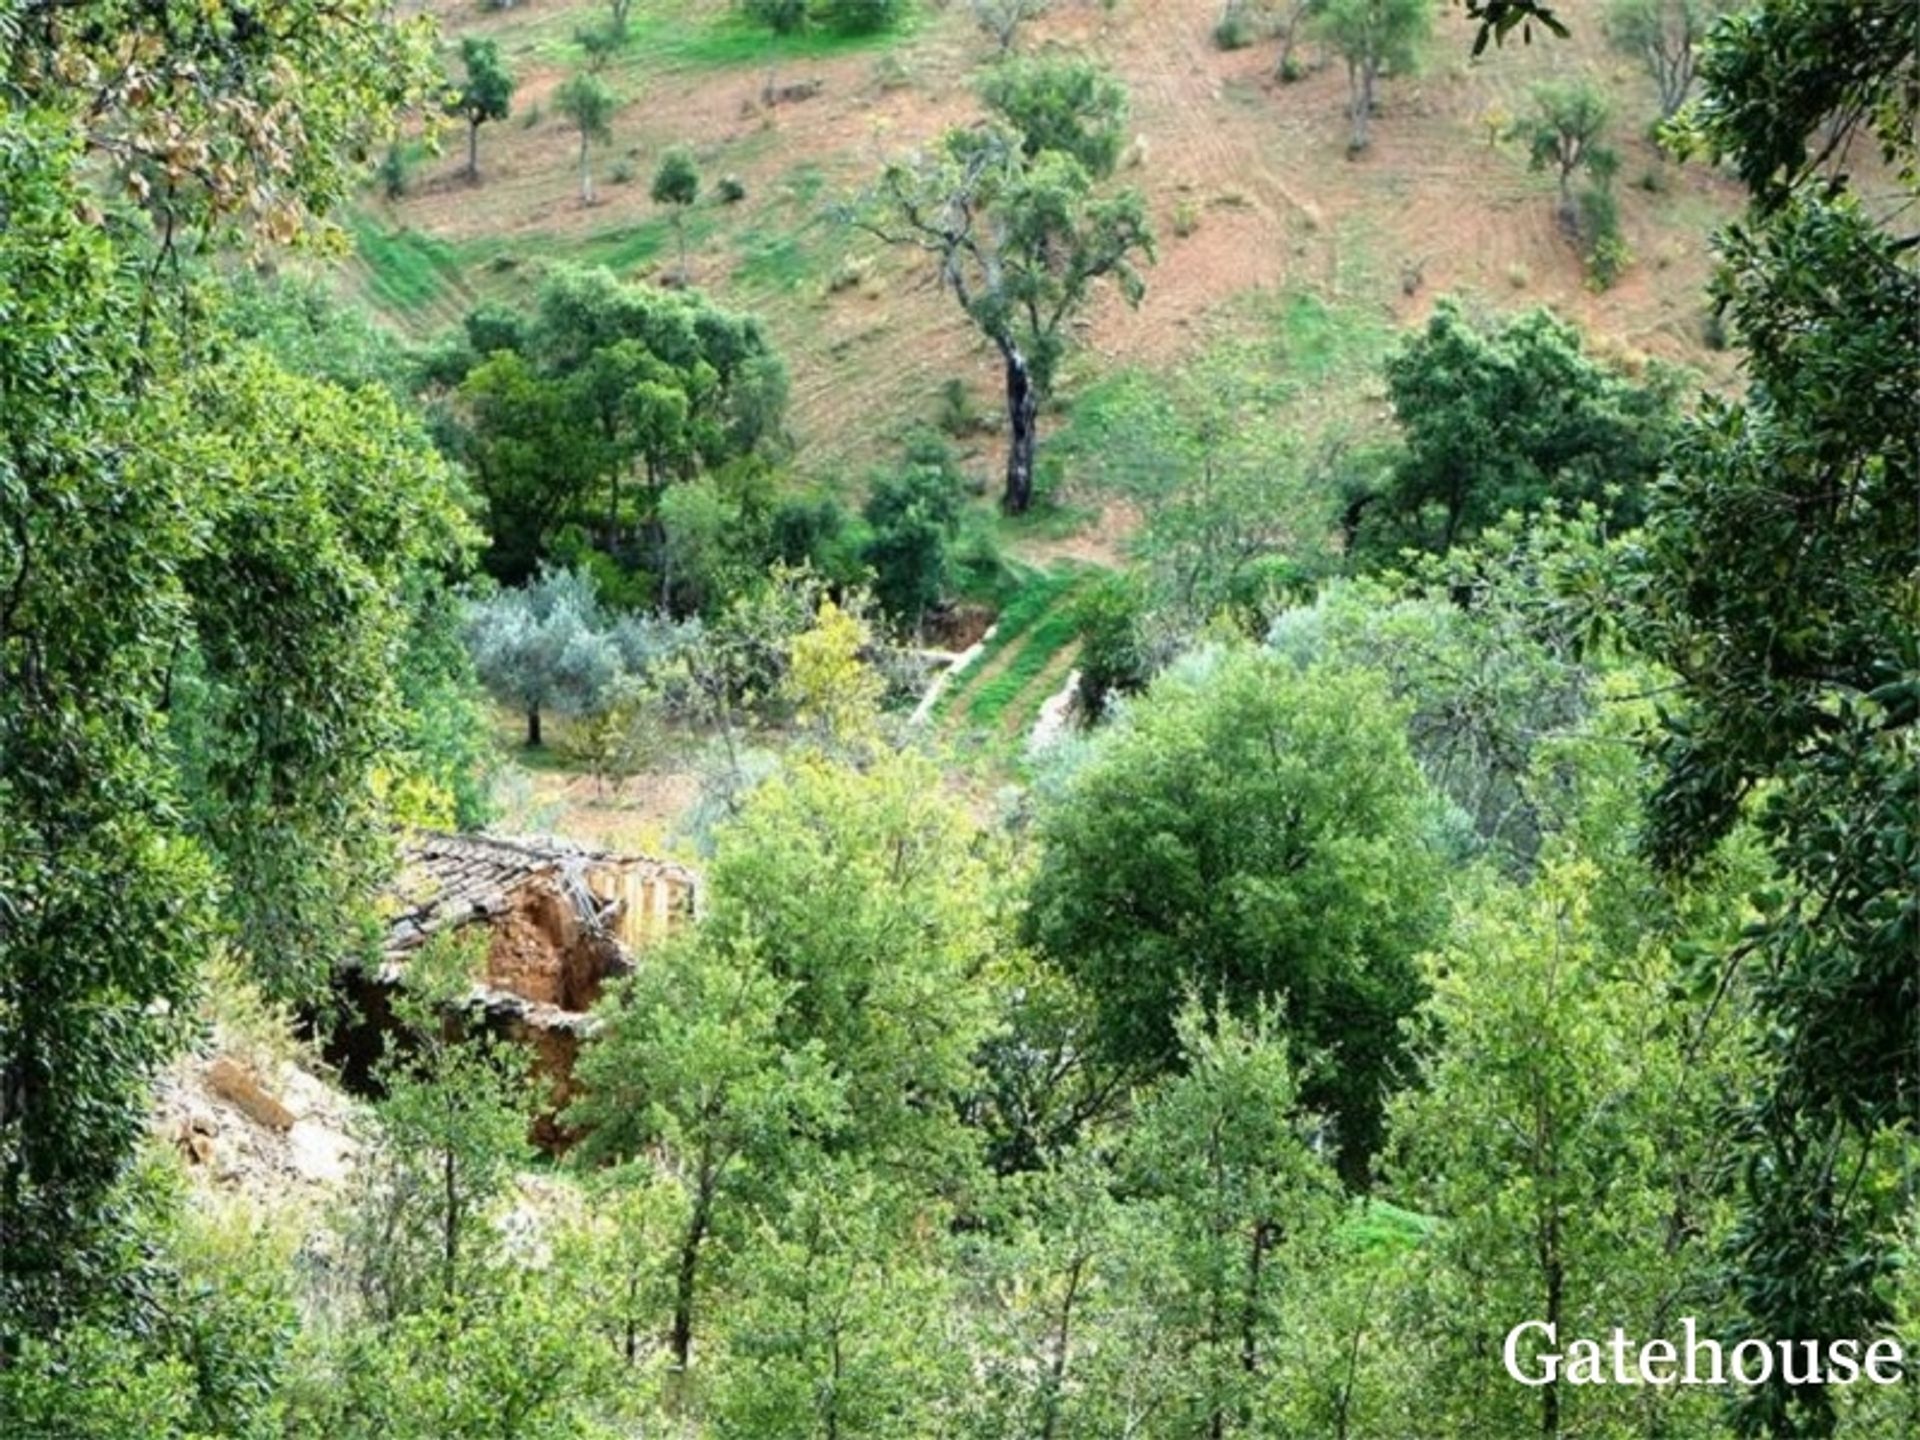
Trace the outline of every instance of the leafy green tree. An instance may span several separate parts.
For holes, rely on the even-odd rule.
[[[1716,1335],[1714,1241],[1726,1231],[1728,1208],[1716,1182],[1731,1147],[1718,1109],[1738,1067],[1738,1005],[1674,1010],[1647,1002],[1679,980],[1673,956],[1646,930],[1616,950],[1589,906],[1600,876],[1590,861],[1559,858],[1524,892],[1496,886],[1465,908],[1433,965],[1433,996],[1421,1015],[1422,1084],[1406,1091],[1394,1107],[1394,1194],[1440,1218],[1409,1284],[1423,1311],[1400,1320],[1422,1337],[1405,1350],[1423,1356],[1419,1432],[1464,1437],[1491,1433],[1559,1436],[1630,1427],[1638,1433],[1710,1433],[1716,1403],[1697,1389],[1569,1385],[1567,1375],[1523,1389],[1503,1369],[1502,1342],[1518,1316],[1554,1326],[1561,1343],[1619,1325],[1630,1335],[1666,1335],[1679,1315],[1696,1315],[1703,1335]],[[1540,1369],[1523,1348],[1527,1374]]]
[[[1546,763],[1554,738],[1592,734],[1612,678],[1656,689],[1660,679],[1640,675],[1597,622],[1616,608],[1618,592],[1627,586],[1626,540],[1605,541],[1598,516],[1590,508],[1572,519],[1510,516],[1468,545],[1420,562],[1405,579],[1333,581],[1322,586],[1311,602],[1282,611],[1268,630],[1267,645],[1294,663],[1376,670],[1408,710],[1408,736],[1415,757],[1434,789],[1448,800],[1491,856],[1511,875],[1528,873],[1547,834],[1565,819],[1570,784],[1560,765]]]
[[[374,1153],[358,1178],[360,1193],[348,1222],[360,1293],[370,1315],[389,1324],[415,1314],[449,1315],[486,1297],[506,1261],[498,1217],[514,1172],[533,1156],[527,1135],[532,1089],[523,1048],[487,1035],[466,1009],[476,973],[485,968],[482,950],[458,935],[432,943],[410,960],[394,998],[395,1016],[412,1044],[390,1048],[376,1067],[382,1094],[376,1106],[378,1132]]]
[[[345,946],[366,898],[349,877],[378,872],[377,772],[395,756],[402,709],[393,676],[407,616],[402,588],[414,564],[454,563],[459,529],[450,481],[378,391],[346,392],[284,374],[251,350],[219,358],[167,259],[186,238],[212,244],[242,229],[262,243],[293,238],[346,193],[354,170],[345,152],[394,132],[400,98],[424,99],[431,72],[423,29],[352,1],[335,7],[274,6],[270,23],[174,26],[176,18],[100,4],[9,12],[3,60],[10,100],[0,107],[0,296],[9,316],[0,376],[0,970],[0,1370],[33,1334],[52,1340],[69,1321],[111,1332],[130,1299],[140,1244],[122,1179],[146,1124],[150,1078],[188,1037],[198,978],[220,926],[241,931],[271,972],[270,937],[297,942],[277,973],[294,989],[315,978],[305,962]],[[99,167],[89,155],[113,155],[122,182],[156,227],[97,225]],[[315,713],[284,707],[261,684],[273,663],[258,647],[269,631],[288,659],[288,697],[306,695]],[[261,878],[273,868],[314,882],[272,913]],[[309,689],[321,640],[341,647],[340,683],[323,693]],[[318,930],[277,925],[297,911]],[[263,696],[259,714],[231,702]]]
[[[1611,106],[1602,92],[1585,78],[1539,85],[1531,93],[1535,114],[1523,124],[1532,169],[1553,171],[1557,182],[1559,222],[1571,233],[1580,229],[1580,211],[1571,188],[1574,174],[1584,171],[1598,180],[1610,178],[1618,159],[1602,141],[1611,117]]]
[[[1341,453],[1337,448],[1309,456],[1294,431],[1274,420],[1273,384],[1250,377],[1243,355],[1205,360],[1174,377],[1130,378],[1107,386],[1084,402],[1085,432],[1100,438],[1074,460],[1141,509],[1143,520],[1129,548],[1142,566],[1153,624],[1176,642],[1194,635],[1224,611],[1234,610],[1259,583],[1266,563],[1287,555],[1309,573],[1333,565],[1327,530],[1328,461]]]
[[[1612,0],[1604,20],[1606,36],[1615,49],[1639,59],[1657,87],[1660,120],[1672,119],[1686,101],[1693,86],[1699,49],[1712,23],[1725,6],[1724,0]]]
[[[1380,491],[1360,494],[1347,512],[1352,548],[1360,556],[1384,558],[1406,545],[1440,551],[1477,534],[1509,511],[1529,512],[1586,502],[1600,505],[1616,526],[1632,524],[1644,510],[1644,494],[1677,422],[1674,377],[1660,369],[1638,384],[1584,354],[1578,331],[1544,310],[1530,311],[1490,329],[1474,323],[1456,302],[1442,301],[1422,331],[1409,338],[1385,364],[1388,390],[1406,447]]]
[[[591,163],[591,147],[594,142],[610,142],[612,117],[617,103],[612,91],[599,76],[590,72],[583,72],[568,78],[555,93],[555,105],[579,134],[580,197],[583,205],[590,206],[596,202]]]
[[[1752,386],[1742,400],[1709,400],[1685,429],[1650,506],[1643,591],[1635,617],[1650,651],[1679,676],[1679,694],[1660,727],[1650,849],[1671,870],[1699,867],[1745,817],[1755,821],[1780,872],[1747,945],[1726,954],[1730,968],[1753,954],[1770,1072],[1746,1116],[1745,1211],[1732,1252],[1746,1336],[1871,1335],[1891,1320],[1885,1277],[1896,1267],[1895,1157],[1915,1146],[1914,845],[1919,714],[1913,677],[1913,497],[1920,487],[1911,398],[1920,382],[1910,207],[1865,200],[1829,164],[1851,144],[1878,142],[1890,181],[1909,200],[1915,189],[1912,15],[1894,2],[1838,8],[1799,0],[1772,0],[1723,21],[1702,60],[1695,144],[1735,166],[1752,191],[1748,217],[1724,233],[1714,294],[1731,318]],[[1742,1434],[1828,1436],[1837,1422],[1830,1391],[1772,1384],[1754,1390],[1738,1414]]]
[[[1140,586],[1131,577],[1117,574],[1103,577],[1083,591],[1075,601],[1075,620],[1081,648],[1078,661],[1080,702],[1088,718],[1098,720],[1115,697],[1142,691],[1151,677]]]
[[[0,131],[9,161],[0,171],[0,295],[8,296],[10,341],[0,359],[0,391],[20,399],[0,407],[0,577],[0,916],[0,1353],[14,1353],[29,1334],[48,1334],[108,1278],[116,1183],[143,1131],[150,1076],[183,1041],[201,961],[214,944],[213,867],[180,821],[178,783],[165,765],[163,699],[173,650],[190,642],[185,578],[206,496],[192,472],[156,466],[136,483],[131,463],[143,439],[137,416],[137,301],[105,233],[82,223],[76,140],[52,113],[32,117],[2,109]]]
[[[981,100],[1020,136],[1025,156],[1032,161],[1048,150],[1072,156],[1095,181],[1110,178],[1121,154],[1128,111],[1126,90],[1106,69],[1082,57],[1047,54],[1004,61],[990,70],[980,84]]]
[[[853,1166],[835,1164],[788,1191],[778,1212],[766,1215],[754,1242],[750,1284],[725,1317],[725,1366],[714,1381],[712,1407],[721,1434],[802,1436],[812,1440],[859,1436],[879,1440],[911,1440],[954,1433],[960,1399],[970,1381],[966,1354],[957,1345],[954,1286],[942,1262],[937,1223],[906,1224],[916,1198]]]
[[[582,1163],[632,1162],[665,1156],[676,1195],[672,1241],[661,1257],[671,1298],[666,1340],[674,1364],[684,1370],[692,1358],[700,1301],[714,1248],[725,1254],[750,1239],[752,1204],[774,1198],[791,1174],[807,1133],[828,1134],[837,1122],[841,1086],[817,1043],[793,1050],[782,1045],[778,1026],[792,989],[772,976],[751,940],[722,941],[704,932],[659,954],[601,1004],[602,1028],[582,1051],[576,1073],[585,1093],[568,1111],[568,1121],[585,1131],[576,1154]]]
[[[1413,960],[1440,920],[1438,860],[1430,845],[1431,806],[1406,744],[1402,716],[1373,676],[1357,671],[1305,670],[1245,649],[1204,655],[1166,674],[1096,741],[1089,760],[1038,818],[1042,852],[1030,899],[1029,926],[1042,950],[1083,983],[1099,1017],[1098,1039],[1110,1056],[1144,1074],[1176,1066],[1181,1056],[1173,1018],[1188,991],[1243,1016],[1277,1002],[1307,1072],[1302,1095],[1333,1121],[1343,1174],[1358,1183],[1378,1142],[1381,1108],[1403,1051],[1397,1027],[1422,990]]]
[[[697,201],[700,185],[700,175],[692,153],[683,147],[675,147],[665,154],[653,180],[650,193],[655,203],[673,206],[676,235],[680,251],[680,269],[683,280],[686,274],[686,260],[684,222],[685,211]]]
[[[1311,17],[1313,32],[1345,60],[1349,82],[1350,156],[1364,152],[1370,144],[1370,121],[1375,105],[1375,89],[1381,73],[1408,74],[1416,67],[1420,50],[1432,29],[1432,0],[1323,0]]]
[[[1162,1422],[1170,1433],[1215,1436],[1256,1434],[1256,1396],[1276,1378],[1280,1301],[1310,1261],[1337,1211],[1338,1181],[1313,1146],[1314,1118],[1301,1111],[1294,1073],[1274,1015],[1260,1005],[1248,1020],[1208,1011],[1190,997],[1174,1020],[1184,1068],[1148,1098],[1126,1142],[1121,1168],[1131,1194],[1162,1235],[1169,1274],[1157,1294],[1183,1381],[1168,1400],[1175,1413]]]
[[[772,975],[793,988],[779,1018],[778,1037],[789,1050],[817,1044],[843,1074],[855,1078],[843,1142],[869,1168],[912,1177],[921,1189],[954,1182],[974,1164],[973,1141],[959,1125],[956,1103],[975,1083],[974,1057],[992,1015],[982,979],[1007,941],[1007,886],[995,873],[987,839],[943,791],[935,767],[919,756],[886,754],[861,770],[803,755],[751,793],[738,817],[723,829],[709,873],[707,925],[719,940],[754,936]]]
[[[149,215],[162,253],[178,253],[195,236],[215,244],[239,237],[272,245],[313,237],[365,181],[365,161],[401,136],[402,118],[436,105],[445,88],[431,15],[396,18],[386,0],[269,0],[186,24],[171,8],[131,5],[114,0],[24,0],[10,7],[0,66],[11,98],[26,109],[85,115],[79,143],[112,168],[114,186]]]
[[[958,529],[964,502],[962,482],[949,448],[935,436],[914,441],[899,468],[877,474],[862,513],[872,533],[861,554],[874,573],[873,594],[884,611],[902,625],[917,629],[927,612],[942,600],[949,576],[949,549]]]
[[[933,151],[889,165],[856,221],[885,242],[923,250],[971,322],[999,351],[1005,374],[1009,444],[1003,507],[1009,514],[1025,514],[1033,501],[1035,452],[1040,404],[1052,391],[1070,320],[1083,308],[1096,281],[1110,277],[1131,304],[1145,293],[1132,257],[1153,254],[1142,199],[1133,191],[1098,197],[1086,168],[1074,156],[1050,149],[1028,159],[1024,138],[997,128],[950,132]]]
[[[468,126],[468,149],[467,172],[469,180],[478,182],[477,138],[481,125],[509,117],[515,81],[501,59],[497,42],[490,39],[470,36],[462,38],[461,52],[466,78],[452,102],[452,107]]]
[[[670,600],[669,537],[661,508],[668,489],[778,444],[787,393],[786,373],[755,318],[721,310],[700,294],[622,283],[604,270],[560,268],[541,285],[531,317],[483,309],[469,317],[470,347],[491,352],[465,375],[456,394],[464,430],[455,443],[489,503],[492,572],[509,583],[526,579],[541,561],[558,558],[556,546],[567,524],[593,525],[607,554],[620,556],[629,571],[645,565]],[[749,487],[756,472],[748,466],[737,477]]]
[[[323,986],[333,964],[365,953],[370,900],[389,864],[390,808],[378,794],[377,773],[405,774],[407,714],[399,670],[411,633],[410,595],[424,575],[459,564],[468,535],[449,469],[391,397],[370,389],[352,392],[290,376],[256,354],[196,370],[168,418],[179,429],[159,445],[154,459],[191,468],[218,485],[202,515],[202,550],[182,574],[193,595],[193,643],[179,655],[170,704],[177,759],[196,827],[222,861],[228,914],[253,965],[279,995],[298,998]]]

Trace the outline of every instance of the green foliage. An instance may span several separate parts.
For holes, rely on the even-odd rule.
[[[1190,995],[1173,1019],[1182,1069],[1148,1097],[1128,1137],[1118,1168],[1164,1254],[1159,1321],[1178,1367],[1165,1426],[1171,1434],[1258,1434],[1251,1423],[1255,1398],[1282,1362],[1279,1314],[1289,1272],[1310,1259],[1338,1212],[1339,1186],[1327,1162],[1314,1152],[1315,1117],[1303,1112],[1278,1015],[1259,1003],[1246,1020],[1208,1010]]]
[[[1143,633],[1142,599],[1138,586],[1128,577],[1117,574],[1101,578],[1083,590],[1074,603],[1073,614],[1080,645],[1078,665],[1080,672],[1079,692],[1082,708],[1091,721],[1101,717],[1113,697],[1139,692],[1151,677]]]
[[[1899,210],[1864,202],[1812,158],[1862,125],[1879,139],[1902,192],[1914,192],[1912,28],[1900,6],[1833,7],[1778,0],[1724,22],[1703,61],[1697,142],[1735,163],[1754,193],[1749,219],[1725,232],[1714,292],[1740,342],[1753,387],[1743,401],[1710,400],[1684,430],[1651,507],[1638,621],[1649,649],[1677,673],[1681,690],[1657,737],[1661,782],[1652,807],[1651,851],[1670,870],[1699,865],[1746,815],[1755,819],[1778,871],[1750,941],[1761,958],[1760,1002],[1771,1072],[1749,1115],[1746,1208],[1732,1251],[1746,1334],[1867,1334],[1891,1320],[1885,1276],[1897,1264],[1891,1196],[1893,1153],[1912,1149],[1914,840],[1920,793],[1916,788],[1912,497],[1920,487],[1910,399],[1920,381],[1920,348],[1909,319],[1920,299]],[[1837,1423],[1830,1395],[1772,1384],[1753,1392],[1739,1414],[1742,1434],[1826,1436]],[[1838,1198],[1826,1175],[1860,1175]],[[1836,137],[1823,128],[1831,114],[1853,117]]]
[[[1102,180],[1112,174],[1123,146],[1128,109],[1125,89],[1107,70],[1082,57],[1048,54],[1005,60],[987,72],[980,85],[981,100],[1020,136],[1026,157],[1033,160],[1049,150],[1072,156],[1091,177]]]
[[[1380,492],[1360,496],[1349,511],[1355,553],[1382,560],[1406,545],[1441,551],[1476,534],[1510,511],[1525,513],[1586,502],[1602,506],[1615,525],[1632,524],[1644,510],[1644,493],[1677,422],[1674,377],[1657,370],[1641,385],[1585,356],[1578,332],[1543,309],[1530,311],[1491,329],[1476,325],[1456,302],[1441,302],[1420,334],[1410,337],[1386,365],[1388,389],[1406,446]]]
[[[1553,171],[1559,191],[1559,216],[1564,227],[1577,232],[1580,218],[1572,190],[1573,175],[1584,170],[1600,185],[1608,183],[1618,160],[1602,141],[1611,117],[1611,105],[1597,86],[1585,77],[1570,80],[1547,82],[1535,87],[1531,96],[1535,113],[1517,127],[1527,144],[1531,169]]]
[[[445,82],[434,57],[434,21],[426,15],[397,20],[384,0],[272,0],[186,24],[169,8],[128,4],[121,0],[86,0],[59,7],[61,23],[49,26],[43,6],[9,6],[1,65],[11,105],[55,114],[85,113],[82,144],[112,166],[115,187],[152,217],[153,233],[180,242],[197,235],[215,243],[238,237],[262,244],[311,238],[363,182],[365,159],[400,137],[402,117],[436,106]],[[121,75],[135,54],[140,55],[140,81],[100,84],[79,77]]]
[[[174,433],[151,453],[155,461],[189,468],[218,485],[204,511],[200,552],[182,574],[194,597],[192,645],[182,653],[172,719],[195,826],[222,860],[238,941],[279,995],[304,996],[323,983],[330,965],[359,951],[370,897],[386,862],[388,813],[374,787],[377,770],[399,771],[407,710],[397,673],[410,636],[408,587],[434,568],[457,563],[469,536],[448,469],[392,398],[371,389],[350,392],[289,376],[256,354],[203,369],[168,409]]]
[[[1006,938],[1005,885],[990,863],[992,846],[958,804],[943,794],[931,762],[908,754],[885,754],[861,772],[817,757],[801,757],[752,793],[737,820],[723,829],[709,873],[708,919],[717,940],[738,946],[752,937],[772,974],[794,989],[778,1020],[781,1043],[792,1050],[816,1044],[846,1073],[863,1079],[850,1095],[845,1140],[879,1167],[935,1184],[953,1183],[971,1165],[971,1143],[959,1124],[953,1101],[971,1085],[973,1055],[989,1020],[980,976]]]
[[[1119,1061],[1151,1073],[1178,1062],[1172,1018],[1185,992],[1243,1015],[1277,1002],[1309,1072],[1303,1094],[1335,1123],[1344,1175],[1359,1180],[1378,1141],[1381,1108],[1402,1048],[1396,1026],[1421,994],[1413,960],[1440,918],[1437,859],[1430,846],[1431,806],[1406,745],[1401,714],[1371,674],[1318,667],[1303,671],[1245,649],[1204,657],[1185,673],[1169,672],[1096,742],[1092,755],[1038,820],[1043,850],[1031,897],[1030,929],[1043,951],[1082,982],[1098,1012],[1100,1042]]]
[[[957,531],[964,502],[963,482],[947,446],[936,437],[923,437],[910,446],[900,468],[877,474],[862,514],[872,534],[861,554],[874,573],[873,594],[884,611],[905,627],[917,628],[927,612],[943,598],[950,577],[948,550]]]
[[[677,147],[669,150],[663,158],[651,185],[650,196],[657,203],[683,207],[692,205],[698,199],[700,175],[692,153],[685,148]]]
[[[390,1049],[378,1065],[380,1145],[360,1174],[349,1236],[357,1263],[356,1286],[370,1314],[385,1324],[416,1315],[450,1313],[486,1294],[497,1283],[506,1260],[504,1238],[496,1222],[514,1172],[532,1155],[526,1138],[530,1091],[525,1050],[483,1032],[484,1017],[468,1012],[475,976],[484,969],[484,952],[468,936],[435,940],[412,957],[393,1000],[395,1015],[411,1044]]]
[[[1606,642],[1604,621],[1625,581],[1621,542],[1606,544],[1591,510],[1572,520],[1511,518],[1445,557],[1421,561],[1407,580],[1336,582],[1322,587],[1311,603],[1283,611],[1267,633],[1269,647],[1299,666],[1326,665],[1377,670],[1397,699],[1409,705],[1408,734],[1414,755],[1435,790],[1456,807],[1469,831],[1510,871],[1524,874],[1569,803],[1569,777],[1560,764],[1547,765],[1545,737],[1584,734],[1594,723],[1607,673],[1626,664]]]
[[[786,374],[755,319],[721,310],[700,294],[622,283],[605,270],[560,269],[541,286],[530,318],[483,307],[469,316],[467,328],[474,361],[458,387],[464,425],[455,445],[489,504],[490,567],[502,580],[521,581],[554,552],[559,533],[570,522],[595,525],[602,547],[661,578],[661,604],[673,603],[669,529],[662,518],[667,492],[771,447],[778,440],[786,399]],[[748,508],[759,472],[735,467],[732,484],[707,493],[718,502]],[[683,609],[712,599],[712,586],[682,596]]]
[[[1714,1121],[1719,1098],[1737,1072],[1738,1010],[1706,1008],[1681,1024],[1647,1001],[1675,983],[1674,959],[1649,937],[1615,950],[1588,906],[1600,877],[1585,861],[1556,861],[1525,893],[1495,887],[1461,912],[1433,967],[1433,997],[1421,1013],[1422,1084],[1405,1092],[1393,1110],[1396,1194],[1446,1218],[1424,1245],[1416,1285],[1423,1308],[1402,1321],[1422,1338],[1408,1352],[1422,1354],[1427,1434],[1564,1433],[1646,1423],[1645,1407],[1658,1405],[1666,1433],[1713,1433],[1714,1401],[1697,1390],[1515,1385],[1501,1367],[1493,1316],[1526,1315],[1580,1336],[1621,1324],[1630,1335],[1656,1333],[1676,1314],[1695,1315],[1703,1333],[1713,1333],[1714,1243],[1724,1231],[1728,1210],[1713,1188],[1728,1136]]]
[[[777,1197],[808,1149],[805,1136],[829,1136],[841,1121],[843,1082],[816,1041],[789,1049],[779,1036],[782,1012],[793,1000],[793,984],[775,979],[750,935],[727,942],[706,932],[668,948],[600,1004],[602,1028],[581,1054],[577,1075],[586,1092],[568,1111],[568,1121],[585,1129],[577,1158],[584,1164],[643,1162],[636,1171],[619,1171],[624,1188],[642,1184],[651,1163],[663,1157],[673,1192],[669,1243],[646,1262],[660,1269],[649,1288],[667,1298],[670,1310],[655,1327],[680,1368],[688,1364],[715,1251],[723,1268],[751,1239],[751,1204]]]
[[[572,75],[554,93],[554,105],[578,133],[582,204],[594,204],[595,195],[591,166],[591,145],[596,142],[605,143],[611,141],[611,121],[618,104],[614,93],[598,75],[589,70]]]

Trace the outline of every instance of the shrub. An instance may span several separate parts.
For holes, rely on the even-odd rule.
[[[1172,227],[1176,235],[1181,238],[1189,237],[1198,229],[1200,217],[1199,208],[1195,202],[1189,199],[1178,202],[1174,208],[1172,218]]]
[[[747,191],[744,182],[736,175],[728,174],[721,176],[716,185],[715,194],[722,204],[735,204],[745,199]]]
[[[1142,629],[1142,599],[1137,584],[1125,575],[1109,575],[1084,590],[1074,603],[1072,612],[1081,646],[1079,658],[1079,694],[1081,706],[1089,720],[1098,719],[1113,696],[1141,691],[1150,677]]]
[[[614,163],[609,172],[609,178],[611,183],[624,185],[629,183],[635,178],[635,167],[631,158],[623,156]]]
[[[964,381],[957,377],[951,377],[941,385],[935,424],[940,430],[951,437],[960,439],[990,427],[973,400]]]
[[[892,28],[906,11],[906,0],[825,0],[817,8],[818,18],[827,26],[843,34],[852,35],[869,34]]]
[[[1217,47],[1224,51],[1235,51],[1251,46],[1257,37],[1256,26],[1242,4],[1234,3],[1223,13],[1213,28],[1212,37]]]

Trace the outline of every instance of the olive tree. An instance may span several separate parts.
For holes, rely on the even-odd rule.
[[[1000,356],[1005,378],[1009,448],[1002,505],[1008,514],[1025,514],[1033,501],[1035,457],[1040,406],[1053,390],[1072,319],[1083,310],[1096,282],[1109,278],[1129,303],[1137,304],[1145,292],[1134,258],[1154,253],[1142,198],[1132,190],[1101,196],[1081,159],[1054,148],[1030,154],[1023,136],[1003,126],[991,126],[949,132],[933,149],[888,165],[878,186],[856,213],[856,223],[888,243],[916,248],[929,257],[941,283]]]

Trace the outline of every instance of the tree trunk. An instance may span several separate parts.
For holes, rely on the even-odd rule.
[[[1371,114],[1374,71],[1371,64],[1349,60],[1351,134],[1348,149],[1349,155],[1356,155],[1366,150],[1370,143],[1369,123]]]
[[[590,139],[583,129],[581,137],[580,158],[581,180],[581,197],[583,206],[591,206],[594,202],[594,194],[590,163]]]
[[[676,1369],[683,1372],[688,1368],[693,1327],[695,1290],[700,1252],[711,1213],[712,1197],[711,1188],[703,1185],[684,1234],[678,1259],[670,1348]]]
[[[1017,347],[1003,343],[1006,374],[1007,414],[1010,436],[1003,509],[1009,515],[1025,514],[1031,505],[1039,400],[1029,364]]]
[[[526,743],[529,748],[538,748],[542,745],[541,716],[540,708],[536,705],[527,707],[527,739]]]
[[[469,118],[469,134],[467,174],[470,181],[477,183],[479,179],[477,164],[477,136],[480,122]]]

